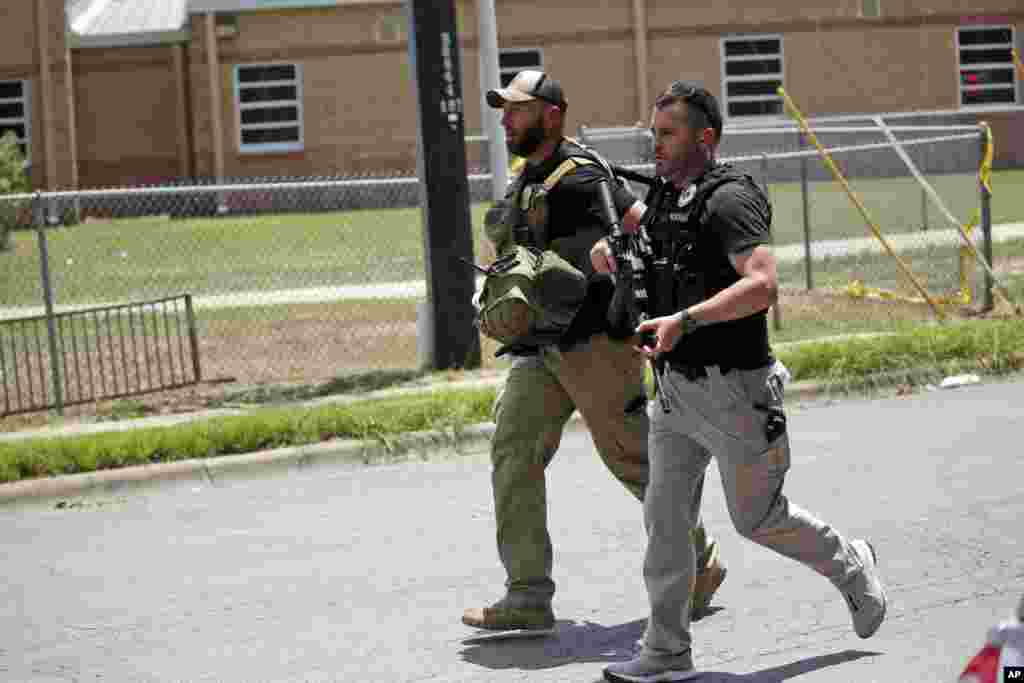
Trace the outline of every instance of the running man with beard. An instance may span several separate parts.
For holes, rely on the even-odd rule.
[[[514,348],[508,378],[493,407],[496,429],[491,443],[492,479],[499,555],[507,575],[505,595],[493,605],[465,610],[461,621],[470,626],[498,631],[553,629],[555,620],[551,604],[556,587],[552,577],[552,544],[547,528],[545,471],[560,443],[564,427],[575,409],[582,413],[598,452],[610,472],[638,499],[642,500],[648,483],[648,421],[644,380],[644,360],[627,341],[609,338],[607,324],[608,297],[597,296],[599,287],[588,287],[588,299],[558,344]],[[567,103],[559,83],[540,71],[520,71],[506,88],[487,92],[489,106],[502,109],[509,151],[527,161],[506,195],[504,219],[487,225],[487,236],[499,255],[515,243],[555,252],[597,283],[589,254],[596,243],[608,235],[607,214],[602,211],[600,184],[610,180],[614,204],[627,229],[636,229],[644,208],[620,182],[610,178],[608,164],[593,151],[563,136]],[[694,532],[698,571],[694,588],[693,613],[702,613],[726,575],[715,546],[698,518]],[[702,492],[697,488],[695,506]]]

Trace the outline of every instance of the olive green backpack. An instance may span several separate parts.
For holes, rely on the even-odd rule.
[[[506,345],[540,345],[556,343],[568,327],[585,299],[587,276],[553,251],[545,251],[514,244],[505,250],[487,270],[487,276],[477,302],[479,329],[487,336]]]

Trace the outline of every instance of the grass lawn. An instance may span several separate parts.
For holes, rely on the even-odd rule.
[[[175,220],[159,217],[92,222],[48,233],[51,275],[57,304],[144,299],[187,292],[195,295],[412,280],[424,278],[421,213],[418,208],[311,214],[286,214],[224,218]],[[855,187],[885,231],[893,233],[921,230],[921,191],[911,178],[902,179],[853,181]],[[13,236],[14,250],[0,254],[0,305],[38,305],[42,299],[39,278],[40,267],[35,233],[20,231]],[[868,229],[839,186],[832,181],[811,184],[811,239],[820,240],[868,236]],[[804,240],[801,191],[797,183],[771,185],[776,245],[800,243]],[[1008,170],[994,174],[993,222],[1024,222],[1024,194],[1013,189],[1024,186],[1024,170]],[[968,219],[977,205],[977,183],[972,173],[931,178],[942,196],[962,220]],[[472,206],[475,246],[479,254],[485,203]],[[946,227],[931,209],[930,228]]]
[[[28,440],[13,444],[0,443],[0,482],[151,463],[234,454],[337,438],[382,439],[405,432],[430,429],[450,429],[490,419],[495,392],[493,388],[452,390],[339,405],[258,409],[246,415],[208,420],[184,425],[63,438]],[[840,391],[879,386],[875,378],[890,377],[901,386],[920,380],[936,381],[944,375],[969,370],[991,375],[1003,375],[1024,369],[1024,328],[1019,319],[970,321],[940,327],[924,326],[891,335],[818,342],[780,350],[779,354],[797,380],[817,380]]]

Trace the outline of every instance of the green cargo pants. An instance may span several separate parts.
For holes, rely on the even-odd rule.
[[[565,424],[577,408],[590,431],[598,453],[609,470],[636,498],[642,501],[649,477],[648,446],[648,418],[645,406],[627,416],[623,409],[631,400],[644,394],[644,359],[625,343],[616,342],[601,334],[563,353],[553,346],[544,347],[539,355],[516,358],[493,407],[496,427],[492,443],[492,477],[499,555],[507,574],[507,603],[521,606],[549,604],[556,589],[551,577],[553,550],[547,527],[545,471],[559,445]],[[694,535],[698,572],[710,560],[710,546],[702,521],[698,516]],[[702,486],[697,487],[694,504],[699,509]]]

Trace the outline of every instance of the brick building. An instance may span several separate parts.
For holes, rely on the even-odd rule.
[[[45,188],[94,187],[158,182],[167,178],[335,174],[415,170],[416,123],[403,2],[392,0],[12,0],[0,7],[0,130],[14,130],[30,159],[33,184]],[[774,89],[781,82],[810,116],[937,110],[988,121],[996,134],[998,166],[1024,166],[1024,86],[1010,59],[1010,47],[1024,47],[1024,9],[1019,0],[800,0],[784,3],[717,1],[681,4],[672,0],[609,0],[605,2],[498,0],[496,8],[503,74],[534,65],[548,70],[561,80],[568,90],[570,126],[626,126],[647,118],[653,94],[674,78],[698,79],[723,96],[728,125],[780,120],[783,111]],[[481,131],[476,2],[457,0],[467,132]],[[470,159],[481,151],[470,144]]]

